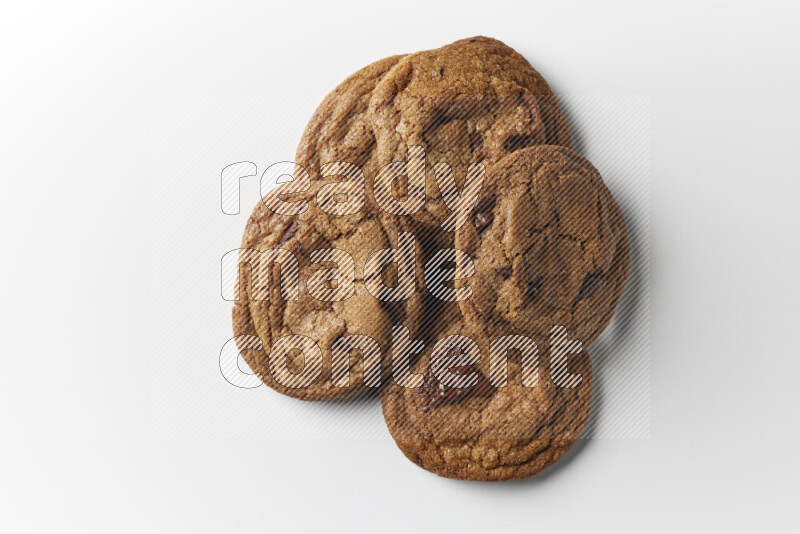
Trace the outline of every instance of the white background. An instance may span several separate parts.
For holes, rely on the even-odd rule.
[[[798,7],[790,2],[669,2],[657,7],[640,1],[521,4],[455,2],[441,5],[426,3],[294,3],[135,5],[17,2],[0,12],[0,160],[2,164],[2,373],[0,377],[0,532],[278,532],[305,529],[336,531],[478,531],[519,529],[559,531],[795,531],[798,469],[797,382],[798,261],[797,151],[800,81],[796,66]],[[153,333],[165,318],[153,304],[153,227],[170,218],[154,211],[151,192],[170,174],[153,165],[152,111],[179,96],[235,102],[277,93],[297,95],[300,117],[276,121],[291,142],[316,103],[347,74],[380,57],[435,47],[479,33],[499,38],[525,55],[561,95],[647,95],[650,102],[650,174],[652,186],[652,324],[649,438],[585,440],[561,465],[528,481],[501,484],[467,483],[440,479],[412,466],[396,449],[390,438],[171,437],[153,429],[160,398],[153,392]],[[200,153],[203,145],[188,131],[171,166],[176,181],[217,188],[220,166],[187,177],[197,164],[180,159],[187,146]],[[240,156],[262,165],[275,157],[243,133]],[[189,407],[204,392],[180,389]],[[208,354],[197,354],[192,366],[209,366]],[[209,258],[186,255],[189,266]],[[194,336],[190,323],[178,335]]]

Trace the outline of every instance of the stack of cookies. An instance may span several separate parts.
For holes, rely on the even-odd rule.
[[[623,289],[629,266],[629,246],[622,214],[594,166],[572,150],[570,130],[547,83],[521,55],[497,40],[477,36],[434,50],[383,59],[351,75],[322,101],[306,128],[297,151],[294,178],[267,193],[249,218],[242,244],[239,294],[233,312],[234,331],[243,358],[270,388],[303,400],[340,399],[379,389],[387,426],[403,454],[420,466],[441,476],[474,480],[500,480],[529,477],[557,461],[579,437],[591,409],[591,361],[586,349],[608,325]]]

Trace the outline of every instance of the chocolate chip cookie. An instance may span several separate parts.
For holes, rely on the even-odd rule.
[[[373,214],[379,213],[370,189],[372,180],[378,169],[377,145],[375,136],[374,121],[369,112],[369,102],[376,87],[405,55],[396,55],[374,62],[348,77],[323,99],[305,128],[296,152],[296,162],[308,171],[313,182],[321,180],[343,179],[334,175],[322,176],[322,170],[338,161],[357,167],[361,170],[365,188],[364,210]],[[422,313],[422,288],[417,286],[413,296],[398,302],[383,302],[396,323],[403,323],[414,335],[420,322]],[[387,217],[380,220],[393,246],[397,245],[398,234],[402,232],[412,232],[410,221],[402,217]],[[416,280],[421,280],[422,264],[421,244],[417,241]],[[397,282],[397,272],[389,268],[385,274],[387,284],[394,286]],[[372,246],[373,252],[380,247]]]
[[[424,196],[424,202],[411,206],[416,230],[424,241],[432,241],[431,250],[452,247],[453,234],[442,230],[441,225],[451,211],[444,201],[437,177],[448,169],[459,190],[463,189],[469,166],[475,163],[492,163],[513,152],[528,146],[547,144],[571,146],[571,135],[548,84],[521,55],[499,41],[483,36],[458,41],[438,49],[408,55],[399,60],[374,88],[369,104],[377,145],[376,158],[381,168],[390,163],[410,159],[409,147],[424,151],[427,164],[423,180],[396,184],[395,196]]]
[[[458,317],[451,316],[450,323],[441,327],[442,337],[438,343],[427,346],[419,360],[410,369],[418,377],[416,387],[400,385],[396,370],[393,381],[381,391],[384,416],[391,434],[405,456],[424,469],[448,478],[497,481],[532,476],[558,460],[578,440],[589,414],[591,399],[591,361],[585,350],[562,358],[557,370],[546,355],[547,344],[522,336],[513,341],[498,343],[496,347],[512,349],[490,351],[490,343]],[[481,360],[470,359],[478,350]],[[507,358],[507,366],[501,358],[504,354]]]
[[[236,339],[243,358],[265,384],[286,395],[306,400],[322,400],[349,397],[367,389],[369,380],[378,380],[387,373],[382,357],[387,348],[393,319],[381,301],[367,291],[363,283],[363,265],[372,251],[390,246],[390,240],[376,218],[364,212],[345,217],[332,217],[311,203],[305,213],[287,216],[276,213],[263,204],[259,204],[249,219],[242,243],[239,295],[233,310],[233,329],[236,336],[245,334],[259,337],[263,346],[258,351],[244,338]],[[279,250],[280,266],[256,251]],[[339,256],[319,256],[333,248],[343,251]],[[347,355],[336,361],[332,354],[338,349]],[[334,361],[339,362],[338,375],[334,371]],[[375,343],[368,342],[361,336],[369,336]],[[320,182],[312,191],[318,193]],[[294,264],[288,254],[298,259]]]
[[[369,102],[376,86],[405,55],[396,55],[375,62],[349,76],[323,99],[306,126],[296,151],[296,161],[310,171],[320,168],[325,163],[343,161],[359,166],[367,177],[375,176],[377,161],[375,131],[369,111]]]
[[[629,244],[622,213],[598,172],[586,159],[565,147],[541,146],[524,149],[508,156],[490,168],[482,191],[469,221],[456,232],[455,245],[473,259],[476,275],[468,280],[473,295],[459,303],[467,323],[492,335],[518,330],[547,337],[554,326],[565,327],[572,339],[580,340],[586,348],[596,339],[611,319],[623,289],[629,269]]]

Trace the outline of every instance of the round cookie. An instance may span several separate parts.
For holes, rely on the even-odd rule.
[[[443,200],[434,169],[439,162],[449,165],[458,188],[462,190],[469,165],[475,163],[490,164],[515,151],[528,146],[544,144],[571,146],[571,135],[556,100],[546,82],[521,55],[499,41],[484,37],[476,37],[455,42],[444,47],[405,56],[382,78],[375,88],[369,103],[378,147],[376,157],[381,168],[391,162],[407,160],[410,146],[424,147],[426,156],[425,203],[412,217],[416,229],[431,244],[427,249],[451,248],[454,235],[441,229],[441,224],[450,212]]]
[[[624,287],[629,268],[629,243],[622,214],[598,172],[586,159],[565,147],[541,146],[524,149],[508,156],[490,168],[483,188],[468,221],[456,231],[455,246],[471,256],[477,274],[467,282],[472,289],[471,297],[458,303],[466,321],[490,335],[501,335],[511,330],[519,330],[547,338],[553,327],[565,327],[570,339],[580,340],[586,348],[597,338],[611,319]]]
[[[585,350],[567,357],[567,374],[556,371],[551,379],[549,360],[539,348],[538,381],[534,384],[531,380],[533,366],[517,352],[509,351],[507,380],[502,382],[489,363],[489,344],[457,316],[441,329],[442,345],[434,351],[435,344],[428,345],[420,358],[412,367],[412,372],[422,376],[421,386],[406,388],[392,380],[381,392],[383,412],[390,433],[405,456],[421,467],[438,475],[454,479],[495,481],[530,477],[556,462],[579,438],[588,417],[591,401],[591,361]],[[471,338],[480,349],[480,363],[471,365],[457,358],[463,357],[463,348],[452,342],[456,335]],[[437,377],[436,369],[449,369],[455,379],[474,372],[472,383],[460,388],[445,386]]]
[[[368,291],[364,281],[364,265],[373,253],[392,246],[391,239],[374,213],[364,210],[345,216],[331,216],[317,204],[320,191],[334,180],[314,181],[306,193],[283,194],[280,186],[255,208],[247,224],[242,243],[241,262],[250,266],[240,268],[239,294],[233,310],[233,328],[235,336],[248,335],[260,337],[262,348],[254,347],[251,340],[238,337],[237,342],[243,358],[265,384],[286,395],[306,400],[324,400],[349,397],[364,391],[371,386],[368,382],[388,373],[388,366],[382,361],[388,347],[394,317],[386,303]],[[276,198],[293,201],[296,195],[308,200],[308,210],[298,215],[281,215],[272,210]],[[349,355],[349,379],[342,383],[334,371],[334,347],[343,347]],[[303,350],[291,350],[283,344],[288,336],[304,336],[308,343]],[[353,345],[347,336],[367,336],[377,343],[377,350],[367,351],[376,345]],[[276,251],[283,256],[281,266],[257,252]],[[332,249],[346,252],[350,259],[338,252],[339,256],[317,257],[322,251]],[[379,374],[375,376],[375,367],[367,364],[367,356],[380,359]],[[298,280],[298,290],[294,295],[284,287],[292,287],[292,279]],[[295,268],[287,258],[291,254],[298,259]],[[314,345],[319,348],[319,358],[313,359]],[[280,357],[272,358],[277,346],[281,348]],[[321,366],[318,374],[314,374],[315,365]],[[349,287],[345,280],[355,281]],[[309,372],[308,383],[303,376]]]
[[[375,174],[377,162],[375,131],[369,112],[369,103],[374,89],[390,70],[405,56],[396,55],[375,62],[361,69],[348,77],[326,96],[315,111],[304,130],[296,152],[296,162],[303,166],[310,172],[318,171],[323,164],[338,161],[345,161],[360,167],[368,178]]]
[[[345,162],[359,167],[365,178],[365,210],[374,213],[378,211],[370,191],[370,181],[377,171],[378,163],[374,123],[369,112],[369,102],[375,87],[405,55],[396,55],[375,62],[349,76],[324,98],[310,119],[303,133],[296,152],[296,162],[309,172],[312,182],[331,180],[336,176],[325,177],[320,175],[323,165],[336,162]],[[395,323],[401,323],[410,329],[412,335],[416,332],[422,315],[422,288],[418,287],[413,296],[403,302],[384,302],[384,306],[390,311]],[[386,218],[381,221],[392,245],[396,247],[398,232],[412,232],[409,222],[404,218]],[[422,264],[421,246],[417,243],[418,276],[416,280],[421,280]],[[393,272],[388,274],[388,283],[393,283]]]

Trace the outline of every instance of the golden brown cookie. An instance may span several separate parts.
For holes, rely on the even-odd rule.
[[[272,267],[269,300],[254,300],[250,286],[252,271],[246,270],[241,273],[240,287],[242,291],[233,311],[234,333],[260,337],[262,349],[257,351],[245,337],[237,340],[244,359],[266,384],[284,394],[307,400],[324,400],[352,396],[367,389],[363,350],[353,349],[348,387],[336,387],[332,361],[334,344],[345,335],[367,335],[379,342],[381,353],[386,350],[392,322],[403,323],[415,333],[421,314],[421,294],[417,292],[409,299],[399,302],[380,300],[368,292],[363,282],[363,265],[371,254],[381,249],[397,245],[397,232],[402,229],[402,221],[388,221],[395,224],[389,231],[374,215],[375,209],[369,206],[369,196],[364,194],[365,203],[359,213],[337,216],[320,210],[315,198],[326,185],[353,182],[357,175],[344,173],[352,166],[330,166],[338,161],[358,166],[362,173],[374,172],[373,157],[375,145],[371,124],[366,114],[368,101],[376,83],[403,56],[395,56],[375,62],[347,78],[322,101],[306,127],[297,150],[298,172],[306,172],[312,185],[308,194],[287,194],[286,199],[310,201],[310,210],[304,214],[288,216],[276,214],[262,202],[256,207],[246,227],[242,248],[262,250],[281,247],[296,253],[299,260],[299,281],[305,281],[317,269],[310,261],[310,254],[319,249],[334,247],[350,253],[355,260],[356,277],[355,294],[345,301],[327,302],[313,297],[303,286],[298,301],[285,301],[277,283],[280,270]],[[301,335],[315,342],[321,354],[322,370],[312,384],[292,376],[294,370],[300,378],[307,364],[296,350],[288,355],[290,364],[284,368],[270,367],[270,356],[275,342],[288,335]],[[396,283],[396,270],[385,274],[388,283]]]
[[[280,270],[272,266],[269,300],[255,300],[249,286],[252,278],[250,271],[241,272],[242,292],[233,312],[235,335],[247,334],[259,337],[263,346],[261,350],[254,349],[252,341],[239,340],[239,346],[246,361],[267,385],[285,394],[307,400],[322,400],[347,397],[366,390],[363,354],[356,346],[353,350],[350,380],[348,387],[337,387],[332,365],[334,344],[344,336],[364,335],[376,340],[384,353],[392,324],[404,324],[414,336],[421,317],[423,296],[416,286],[421,276],[421,248],[416,242],[414,293],[399,302],[368,292],[363,279],[363,267],[372,254],[382,249],[399,247],[398,234],[409,229],[401,218],[382,221],[378,218],[364,177],[375,172],[375,139],[368,113],[368,101],[375,86],[402,55],[379,60],[351,75],[323,100],[307,125],[297,150],[297,174],[306,173],[311,185],[307,192],[283,194],[285,200],[310,202],[307,213],[289,216],[276,214],[263,203],[256,207],[246,227],[242,249],[266,250],[279,247],[295,252],[299,260],[299,279],[302,285],[320,267],[309,260],[316,249],[337,248],[350,253],[355,260],[356,280],[354,295],[343,301],[329,302],[314,297],[304,285],[297,301],[286,301],[277,282]],[[282,369],[271,367],[270,354],[275,343],[289,335],[301,335],[317,344],[306,348],[321,351],[322,371],[311,385],[298,378],[309,364],[296,349],[288,354],[290,364]],[[364,201],[358,212],[341,215],[320,209],[320,201],[332,204],[351,201],[359,193]],[[391,265],[372,279],[378,278],[391,287],[398,285],[398,270]],[[320,197],[329,187],[336,187],[336,194]],[[248,251],[244,260],[253,259]]]
[[[296,162],[303,166],[310,172],[318,171],[323,164],[338,161],[344,161],[360,167],[366,176],[374,176],[376,169],[376,142],[373,122],[368,112],[369,102],[375,88],[381,80],[404,56],[398,55],[377,61],[361,69],[347,78],[325,97],[313,114],[304,131],[297,149]]]
[[[457,316],[450,315],[449,323],[440,327],[440,343],[427,345],[420,359],[411,367],[421,383],[415,387],[400,386],[396,377],[381,392],[384,416],[391,434],[402,452],[417,465],[440,476],[457,479],[498,481],[532,476],[554,463],[571,447],[581,434],[589,413],[591,400],[591,361],[586,351],[568,355],[556,372],[545,352],[546,344],[538,341],[537,360],[531,358],[530,341],[497,345],[519,349],[507,352],[507,374],[504,382],[499,370],[503,368],[502,360],[490,356],[490,343]],[[475,364],[463,358],[472,350],[465,338],[471,339],[480,351],[480,362]],[[445,380],[456,380],[449,386],[444,384]]]
[[[434,168],[437,164],[449,165],[457,187],[462,191],[469,164],[495,162],[510,153],[528,146],[544,144],[571,146],[570,132],[548,85],[522,56],[499,41],[484,37],[473,37],[437,49],[406,55],[382,77],[373,91],[369,104],[377,145],[376,160],[382,169],[389,163],[411,159],[408,147],[424,148],[426,160],[424,183],[397,185],[393,192],[397,197],[424,190],[425,201],[412,216],[415,228],[433,249],[452,247],[453,233],[442,230],[441,225],[451,210],[444,203]]]
[[[565,327],[570,338],[580,340],[586,348],[597,338],[611,319],[624,287],[629,268],[629,245],[622,213],[598,172],[586,159],[565,147],[542,146],[524,149],[508,156],[490,168],[482,191],[469,220],[456,233],[456,247],[472,257],[477,274],[468,280],[473,295],[459,303],[467,322],[474,328],[481,328],[490,335],[499,335],[511,330],[520,330],[546,338],[555,326]]]
[[[363,265],[372,252],[390,246],[390,241],[377,218],[365,212],[343,217],[332,217],[312,202],[305,213],[287,216],[276,213],[261,202],[255,209],[248,222],[242,243],[239,294],[233,310],[233,329],[236,336],[247,335],[260,337],[262,348],[256,351],[246,338],[236,338],[243,358],[265,384],[286,395],[306,400],[323,400],[348,397],[367,390],[367,371],[376,369],[365,365],[369,344],[356,351],[351,340],[356,336],[368,336],[376,342],[379,350],[368,353],[379,359],[378,377],[388,371],[382,359],[388,346],[392,323],[392,316],[380,300],[368,292],[363,282]],[[339,346],[349,354],[349,375],[346,383],[338,382],[332,372],[333,350]],[[271,250],[282,255],[280,264],[255,252]],[[313,199],[319,191],[320,181],[307,196]],[[317,256],[337,248],[336,256]],[[292,280],[297,282],[297,290],[292,293]],[[279,345],[292,339],[295,345]]]
[[[376,86],[404,56],[396,55],[375,62],[361,69],[347,78],[323,99],[306,126],[296,152],[296,162],[309,172],[312,182],[336,180],[346,181],[345,177],[333,175],[323,176],[322,171],[326,165],[342,162],[356,166],[363,172],[365,211],[374,214],[378,212],[370,188],[370,183],[378,168],[377,149],[373,120],[369,112],[369,101]],[[422,283],[412,297],[400,302],[382,302],[392,315],[395,323],[400,323],[409,328],[412,333],[416,332],[422,314]],[[397,237],[400,232],[412,232],[410,222],[405,218],[386,217],[380,220],[393,246],[397,246]],[[417,268],[421,274],[422,267],[421,245],[417,242]],[[385,274],[390,285],[396,283],[396,273],[390,269]]]

